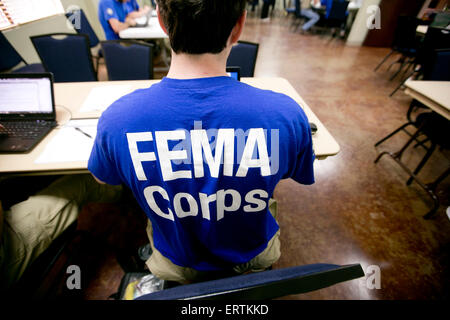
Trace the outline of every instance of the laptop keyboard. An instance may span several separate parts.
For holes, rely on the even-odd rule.
[[[3,122],[2,125],[3,128],[1,130],[3,135],[10,137],[18,138],[31,139],[38,137],[43,134],[47,132],[49,127],[53,127],[57,124],[55,122],[43,121],[25,121],[23,122],[15,121],[13,122]]]

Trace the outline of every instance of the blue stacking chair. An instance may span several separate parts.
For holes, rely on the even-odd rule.
[[[41,73],[45,72],[45,67],[41,64],[27,64],[12,46],[3,34],[0,31],[0,72],[26,73]],[[13,70],[12,69],[18,65],[23,62],[26,65]]]
[[[95,47],[99,45],[100,41],[88,20],[82,8],[77,10],[73,10],[66,13],[67,19],[72,23],[79,22],[79,25],[73,25],[78,34],[86,34],[89,38],[90,45],[91,49],[95,49]],[[98,70],[99,59],[103,56],[101,50],[98,50],[97,54],[92,57],[96,60],[96,70]],[[80,17],[78,21],[73,15]]]
[[[331,286],[338,283],[359,278],[364,276],[364,272],[359,264],[355,264],[342,266],[329,264],[312,264],[310,265],[298,266],[235,276],[216,280],[208,281],[185,285],[181,285],[152,293],[139,297],[138,300],[197,300],[201,299],[212,300],[230,299],[233,300],[264,300],[273,299],[289,295],[309,292]]]
[[[92,48],[98,45],[100,41],[99,40],[96,34],[88,20],[83,10],[79,9],[80,10],[74,10],[66,13],[66,17],[67,17],[69,21],[73,23],[72,19],[73,15],[79,15],[79,25],[74,25],[75,30],[80,34],[84,34],[88,35],[90,43],[90,47]]]
[[[243,41],[238,41],[238,43],[233,46],[227,61],[227,66],[230,67],[234,66],[236,67],[240,67],[241,77],[253,77],[255,68],[259,45],[258,43],[255,43]]]
[[[297,13],[296,12],[297,2],[298,1],[300,0],[295,0],[295,6],[293,7],[288,7],[287,4],[287,0],[283,0],[283,5],[286,15],[293,14]]]
[[[331,28],[338,28],[343,31],[345,28],[347,17],[347,9],[350,1],[334,0],[327,5],[327,9],[324,23],[326,27]],[[336,34],[336,31],[333,32],[333,38]]]
[[[55,78],[55,82],[72,82],[97,81],[97,76],[93,65],[89,39],[87,35],[83,34],[55,33],[46,35],[34,36],[30,38],[46,70],[53,73]]]
[[[146,43],[130,40],[111,40],[107,41],[102,41],[101,44],[108,72],[109,80],[140,80],[153,79],[153,44]]]

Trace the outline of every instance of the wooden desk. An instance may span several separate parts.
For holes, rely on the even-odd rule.
[[[404,92],[422,103],[437,113],[441,115],[450,120],[450,81],[426,81],[408,80],[405,84],[406,88]]]
[[[87,172],[87,162],[83,161],[56,163],[37,164],[35,161],[43,151],[48,143],[57,133],[58,129],[55,129],[34,149],[29,154],[6,154],[0,155],[0,175],[34,175],[57,174],[66,174]],[[304,110],[309,120],[317,125],[318,129],[317,133],[313,137],[313,143],[316,156],[319,159],[323,159],[329,156],[333,156],[339,152],[340,148],[338,144],[332,136],[288,81],[282,78],[242,78],[242,81],[259,88],[267,89],[286,94],[298,102]],[[120,85],[131,85],[130,92],[142,88],[147,88],[160,80],[141,80],[139,81],[88,82],[72,83],[59,83],[55,84],[55,98],[57,106],[63,106],[71,111],[73,118],[98,118],[101,113],[97,112],[84,113],[78,112],[92,88],[103,86]],[[70,116],[68,111],[61,107],[57,107],[57,122],[63,123],[69,120]]]

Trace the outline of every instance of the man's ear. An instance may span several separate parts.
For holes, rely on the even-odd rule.
[[[168,35],[168,33],[163,21],[161,17],[158,4],[156,6],[156,10],[159,23],[165,34]]]
[[[231,45],[232,45],[238,41],[242,33],[244,26],[246,20],[247,10],[244,10],[243,14],[240,16],[236,24],[232,30],[230,37],[230,39]]]

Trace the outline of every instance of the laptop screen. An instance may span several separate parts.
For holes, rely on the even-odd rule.
[[[23,77],[19,75],[15,77],[10,76],[6,77],[0,74],[0,115],[25,114],[53,114],[53,108],[52,83],[49,77]]]

